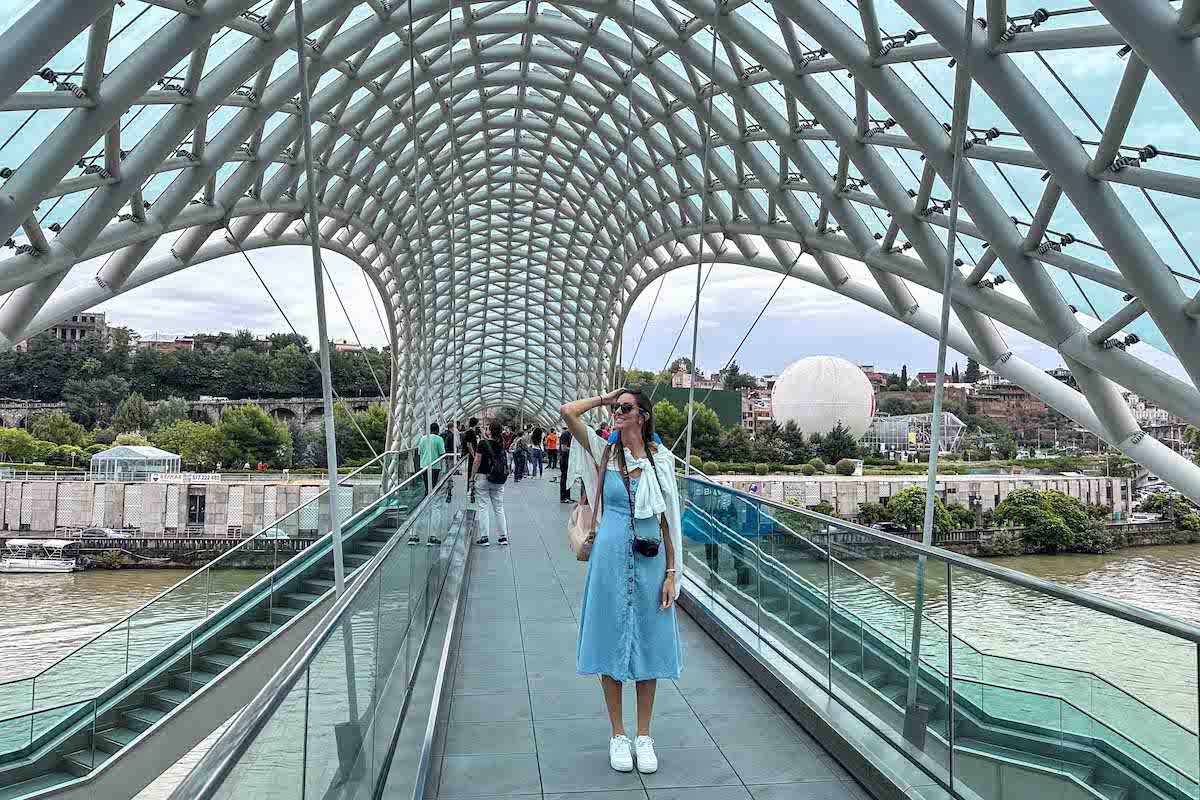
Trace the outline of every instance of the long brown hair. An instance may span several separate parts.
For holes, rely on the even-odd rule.
[[[657,446],[654,441],[654,425],[653,410],[649,397],[637,389],[623,388],[618,396],[628,394],[635,396],[636,401],[639,412],[646,416],[642,430],[643,446],[645,450],[651,457],[651,463],[657,450]],[[628,491],[628,470],[624,453],[624,448],[621,444],[619,432],[615,450],[622,477]]]

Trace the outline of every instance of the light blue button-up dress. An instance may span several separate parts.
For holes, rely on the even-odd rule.
[[[633,532],[630,525],[629,498],[620,474],[612,470],[606,470],[601,521],[590,557],[581,616],[577,655],[577,672],[581,675],[607,675],[619,681],[680,678],[682,655],[674,606],[665,610],[660,609],[666,566],[665,546],[660,546],[658,555],[650,559],[632,551]],[[645,539],[662,539],[658,521],[655,517],[636,520],[638,536]],[[635,494],[639,478],[630,480],[630,486]]]

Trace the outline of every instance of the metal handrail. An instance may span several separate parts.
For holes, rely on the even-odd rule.
[[[944,549],[925,545],[835,517],[828,516],[803,508],[788,505],[717,483],[709,478],[710,482],[748,501],[807,517],[879,540],[898,547],[918,556],[923,556],[1081,606],[1109,616],[1156,630],[1200,645],[1200,627],[1177,620],[1169,616],[1065,586],[1014,570],[994,565]]]
[[[1078,706],[1072,701],[1057,695],[1033,689],[1018,689],[967,677],[954,679],[955,681],[985,687],[1007,690],[1058,701],[1072,708],[1092,722],[1110,731],[1120,738],[1142,750],[1171,771],[1179,775],[1186,781],[1193,784],[1197,783],[1197,779],[1165,760],[1151,749],[1137,742],[1135,738],[1123,732]]]
[[[403,533],[416,522],[429,504],[439,501],[442,487],[453,479],[455,470],[451,468],[417,506],[381,551],[364,567],[366,571],[345,592],[275,674],[268,681],[170,796],[170,800],[206,800],[219,788],[240,757],[244,754],[337,627],[348,609],[404,537]],[[433,463],[453,458],[455,468],[459,463],[456,455],[446,454]],[[386,498],[398,490],[407,483],[390,490]]]
[[[119,686],[126,680],[126,676],[122,676],[106,687],[83,699],[71,701],[46,708],[35,709],[0,719],[0,724],[20,719],[30,718],[67,708],[85,705],[89,703],[96,704],[115,687]],[[424,480],[426,476],[426,469],[420,469],[367,506],[347,518],[348,523],[368,513],[388,498],[419,480]],[[184,639],[194,635],[193,631],[184,634],[161,648],[158,653],[177,651]],[[269,573],[251,586],[244,590],[241,594],[260,590],[265,582],[269,581],[272,577]],[[449,456],[443,456],[429,466],[434,467]],[[354,580],[353,586],[358,586],[358,575],[347,580]],[[433,497],[436,492],[432,492],[426,499]]]
[[[1017,663],[1021,663],[1074,673],[1092,678],[1110,687],[1114,690],[1136,702],[1149,711],[1191,735],[1197,735],[1195,731],[1162,710],[1151,705],[1135,694],[1105,677],[1090,670],[1059,666],[990,653],[967,641],[960,636],[954,635],[953,640],[967,647],[982,659],[993,659]],[[771,517],[772,521],[780,525],[791,534],[825,555],[833,563],[861,578],[863,582],[879,591],[882,595],[906,608],[915,614],[915,610],[907,601],[882,587],[860,572],[834,556],[828,546],[824,549],[806,537],[794,531],[780,520]],[[827,524],[841,527],[850,526],[862,532],[878,532],[800,508],[778,503],[743,492],[710,480],[711,485],[736,495],[741,495],[740,499],[748,502],[753,501],[783,510],[788,513],[811,516]],[[771,556],[772,560],[795,579],[808,583],[786,564]],[[744,540],[747,546],[761,551],[761,547],[751,542],[743,536],[724,526],[728,530]],[[922,614],[922,618],[946,633],[945,628],[927,615]],[[1054,584],[1064,591],[1076,591],[1065,587]],[[1016,691],[1024,691],[1019,687],[1006,687]],[[1070,598],[1060,598],[1070,602]],[[1065,698],[1059,698],[1066,702],[1070,702]],[[703,513],[708,514],[702,509],[698,509]],[[862,624],[869,624],[864,619]],[[908,541],[903,538],[898,541]],[[861,616],[851,611],[855,616]],[[993,684],[1000,686],[1004,684]],[[1026,573],[1016,573],[1022,575]]]
[[[35,674],[0,682],[0,687],[29,680],[34,680],[102,637],[121,626],[146,609],[203,573],[207,572],[216,565],[244,547],[259,539],[265,531],[274,529],[279,523],[327,495],[330,489],[326,488],[312,498],[296,508],[277,518],[254,534],[187,576],[144,603],[88,640],[45,667]],[[406,452],[393,450],[380,454],[339,480],[339,486],[388,456]]]

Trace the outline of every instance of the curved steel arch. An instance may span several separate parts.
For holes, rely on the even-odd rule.
[[[969,43],[963,41],[962,9],[952,0],[859,0],[857,12],[832,1],[778,0],[716,5],[710,0],[631,0],[476,4],[457,0],[396,3],[305,0],[313,91],[315,187],[302,180],[292,0],[208,0],[162,11],[162,26],[131,43],[128,11],[111,0],[41,0],[0,37],[0,120],[55,118],[18,147],[0,195],[0,227],[21,246],[0,265],[0,347],[7,347],[73,313],[177,270],[234,252],[224,228],[247,248],[309,240],[302,216],[309,196],[317,197],[319,242],[362,265],[383,297],[394,354],[393,424],[398,435],[411,436],[426,416],[455,417],[503,400],[549,421],[562,395],[594,391],[614,368],[615,344],[637,294],[667,270],[711,258],[781,271],[805,249],[817,265],[797,264],[798,275],[929,333],[933,312],[919,305],[909,285],[939,291],[945,262],[943,184],[949,182],[951,151],[931,94],[901,71],[965,58],[977,86],[1010,122],[1017,148],[979,137],[964,158],[962,248],[971,260],[953,278],[954,347],[1013,380],[1200,499],[1200,470],[1144,435],[1120,395],[1127,387],[1192,423],[1200,423],[1200,300],[1200,278],[1173,268],[1144,230],[1151,222],[1117,190],[1154,191],[1161,200],[1200,197],[1200,180],[1181,170],[1130,169],[1129,121],[1148,74],[1168,89],[1180,118],[1200,124],[1200,108],[1188,65],[1200,62],[1194,20],[1166,5],[1140,17],[1119,1],[1097,0],[1087,25],[1053,13],[1046,27],[1006,15],[1006,0],[991,0]],[[1086,146],[1040,92],[1016,53],[1123,46],[1133,48],[1098,144]],[[1081,391],[1060,384],[1012,355],[996,322],[1016,329],[1059,351]],[[1068,201],[1099,241],[1097,261],[1066,254],[1047,230]],[[1165,373],[1113,343],[1136,328],[1176,356],[1191,381]],[[1004,169],[1046,171],[1047,182],[1028,190],[1028,219],[1015,215],[993,170],[1017,193]],[[64,291],[66,274],[99,256],[108,257],[92,282]],[[1068,294],[1103,318],[1095,332],[1082,325]],[[1021,296],[998,293],[984,277],[1001,273],[1014,280]],[[166,109],[151,126],[122,125],[122,116]],[[880,29],[880,19],[893,28],[915,20],[914,43]],[[55,92],[38,91],[34,74],[48,63]],[[710,64],[708,46],[716,13],[721,57]],[[869,279],[852,278],[842,257],[865,263]],[[167,234],[174,238],[169,256],[151,252]],[[707,136],[713,155],[702,175]],[[919,175],[904,154],[920,155]]]

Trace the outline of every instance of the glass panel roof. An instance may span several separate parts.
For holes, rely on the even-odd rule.
[[[956,251],[955,308],[970,345],[993,366],[1012,358],[1002,333],[1011,328],[1060,350],[1089,394],[1061,401],[1120,439],[1130,428],[1095,397],[1132,387],[1189,421],[1200,422],[1200,302],[1200,225],[1199,96],[1186,64],[1200,44],[1179,33],[1182,5],[1165,2],[1132,32],[1122,0],[1011,0],[977,5],[971,41],[969,106],[954,107],[966,19],[957,0],[734,1],[715,19],[710,5],[678,0],[637,0],[621,9],[547,2],[450,4],[411,21],[407,3],[306,4],[317,186],[305,183],[293,7],[291,0],[260,0],[239,13],[160,0],[84,1],[62,20],[36,1],[0,0],[0,163],[7,258],[0,261],[0,347],[156,276],[235,251],[304,239],[303,206],[316,195],[323,243],[357,260],[385,293],[402,374],[464,375],[431,393],[410,380],[395,398],[398,421],[408,431],[430,410],[439,417],[472,411],[501,397],[549,420],[563,396],[604,384],[625,310],[664,271],[712,257],[699,232],[730,261],[774,269],[798,245],[822,254],[815,278],[920,327],[922,316],[911,290],[940,290],[950,212],[950,125],[961,114],[966,132]],[[868,262],[873,271],[838,284],[841,258]],[[165,235],[175,244],[169,256],[151,247]]]

